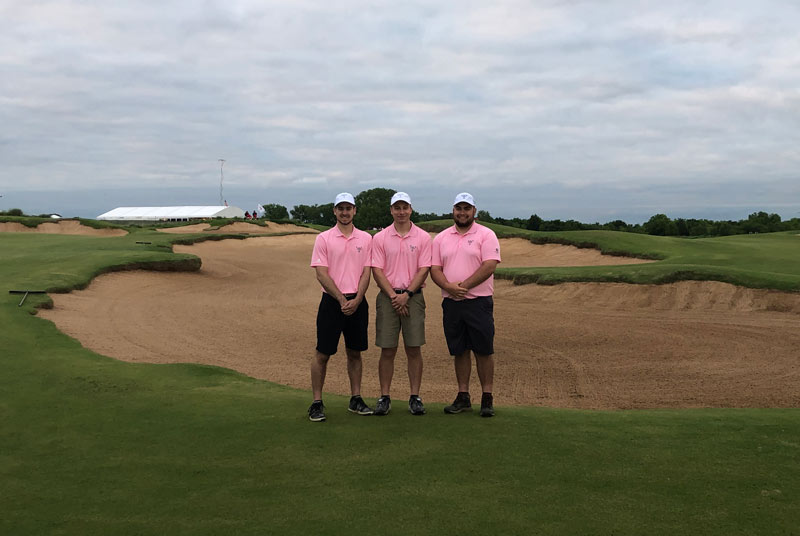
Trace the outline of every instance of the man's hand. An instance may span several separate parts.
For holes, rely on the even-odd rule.
[[[404,292],[399,293],[401,294],[396,294],[390,298],[392,301],[392,306],[395,311],[399,311],[408,304],[409,295]]]
[[[357,297],[351,300],[347,300],[342,304],[341,309],[342,313],[346,316],[351,316],[357,309],[361,301],[362,300]]]
[[[462,287],[460,282],[458,283],[448,283],[445,289],[455,300],[464,300],[469,289]]]
[[[391,297],[391,301],[393,309],[401,316],[409,316],[408,307],[409,295],[404,292],[403,293],[397,294]]]

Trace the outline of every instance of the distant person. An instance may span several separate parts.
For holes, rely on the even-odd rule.
[[[419,395],[423,368],[421,346],[425,344],[425,302],[422,289],[431,267],[431,236],[411,222],[412,207],[409,195],[404,192],[396,192],[390,200],[390,210],[394,223],[376,234],[373,239],[372,260],[373,276],[381,291],[376,297],[376,346],[380,347],[379,376],[381,395],[376,404],[375,415],[387,415],[391,408],[390,390],[394,371],[394,361],[398,348],[400,332],[402,331],[410,386],[409,411],[414,415],[425,415],[425,408]]]
[[[248,220],[252,218],[251,217],[250,213],[246,211],[245,214],[244,218]]]
[[[258,215],[257,211],[253,211],[252,215],[252,219],[258,219],[259,216]]]
[[[480,416],[491,417],[495,415],[493,404],[494,349],[493,292],[493,275],[497,265],[501,261],[499,242],[493,231],[475,222],[476,206],[472,195],[465,192],[457,195],[453,204],[454,225],[438,234],[433,240],[431,278],[442,289],[443,327],[449,351],[454,357],[454,365],[458,388],[458,393],[453,403],[443,409],[445,413],[454,414],[472,410],[469,389],[471,369],[470,351],[474,354],[478,374],[482,389]]]
[[[362,376],[361,352],[368,348],[367,330],[369,317],[368,304],[364,298],[370,279],[371,246],[372,238],[370,234],[354,227],[353,220],[356,213],[355,201],[351,193],[340,193],[335,198],[333,210],[336,220],[335,226],[317,235],[312,255],[311,266],[315,268],[317,278],[323,288],[323,292],[317,315],[317,339],[316,352],[311,364],[311,380],[314,400],[308,410],[309,420],[317,422],[326,420],[322,394],[329,358],[337,352],[340,336],[344,334],[348,376],[350,381],[351,395],[348,410],[359,415],[370,415],[374,412],[363,400],[360,393]]]

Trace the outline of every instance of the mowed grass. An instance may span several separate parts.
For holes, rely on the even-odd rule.
[[[29,302],[18,308],[19,297],[0,291],[0,430],[0,534],[797,534],[800,523],[800,412],[796,410],[712,410],[596,412],[534,408],[499,408],[496,419],[443,415],[442,406],[430,403],[426,417],[411,417],[399,397],[393,413],[386,418],[353,416],[346,412],[346,398],[327,395],[328,423],[307,422],[308,394],[218,368],[196,365],[150,365],[123,363],[87,351],[48,322],[30,315]],[[0,279],[6,287],[62,288],[80,286],[106,267],[135,262],[158,266],[173,254],[161,246],[177,237],[144,230],[128,237],[98,238],[0,233]],[[330,366],[345,366],[340,356]]]

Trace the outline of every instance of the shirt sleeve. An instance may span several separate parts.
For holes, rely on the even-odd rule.
[[[373,237],[372,242],[371,262],[371,266],[381,269],[384,269],[385,265],[385,259],[384,242],[380,233],[379,233]]]
[[[369,233],[365,232],[365,247],[367,251],[364,260],[363,267],[370,267],[372,259],[372,247],[373,237]]]
[[[420,253],[418,260],[418,268],[426,267],[430,267],[432,264],[432,240],[430,236],[427,232],[424,232]]]
[[[494,232],[489,229],[481,243],[481,255],[482,261],[493,260],[501,261],[499,240]]]
[[[322,266],[328,267],[327,250],[327,244],[323,235],[319,234],[315,239],[315,240],[310,267]]]
[[[433,240],[431,248],[431,266],[443,266],[441,258],[441,240],[438,238],[441,236],[441,232]]]

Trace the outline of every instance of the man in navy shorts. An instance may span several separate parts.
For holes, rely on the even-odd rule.
[[[481,417],[492,417],[495,413],[493,406],[493,385],[494,365],[493,276],[496,266],[501,260],[499,242],[494,232],[475,222],[476,206],[472,195],[465,192],[457,195],[453,204],[454,225],[438,234],[433,240],[431,278],[442,289],[443,324],[445,336],[450,354],[454,356],[454,365],[458,388],[458,393],[453,403],[444,409],[445,413],[454,414],[471,410],[469,383],[471,371],[471,352],[475,357],[476,367],[482,388]]]

